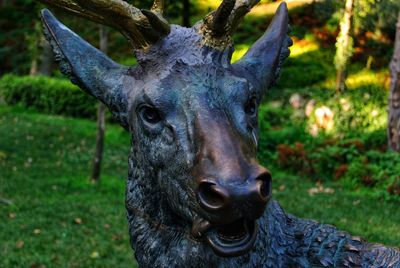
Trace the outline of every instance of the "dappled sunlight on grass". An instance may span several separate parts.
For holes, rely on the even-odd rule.
[[[253,8],[249,14],[249,15],[258,16],[270,16],[274,14],[277,8],[282,1],[278,1],[273,3],[269,3],[266,1],[260,1],[260,3]],[[198,0],[197,3],[198,8],[203,11],[209,12],[216,9],[220,5],[221,1],[217,0]],[[291,9],[301,7],[305,5],[310,4],[314,1],[310,0],[287,0],[285,1],[287,4],[289,9]]]
[[[387,89],[389,81],[388,70],[382,69],[384,70],[372,70],[364,68],[365,69],[359,69],[351,71],[346,80],[346,85],[348,90],[353,90],[359,88],[363,86],[374,85],[379,85],[383,89]],[[332,76],[318,84],[318,86],[330,88],[334,91],[336,81],[334,76]]]
[[[242,45],[237,45],[235,46],[235,50],[232,56],[232,58],[231,62],[233,63],[237,61],[243,57],[243,55],[247,52],[250,47],[250,45],[244,44],[240,44]]]
[[[262,3],[254,7],[250,13],[248,14],[255,16],[271,16],[276,13],[275,12],[279,5],[279,4],[284,1],[276,1],[278,2],[270,3]],[[305,5],[310,4],[314,1],[310,0],[287,0],[283,2],[286,2],[288,6],[288,10],[304,6]]]
[[[375,103],[366,101],[365,105],[361,108],[353,102],[350,101],[351,108],[345,112],[338,108],[337,115],[336,124],[332,132],[336,136],[342,135],[344,131],[344,127],[348,129],[358,129],[362,128],[363,133],[371,133],[381,129],[385,128],[387,124],[387,115],[386,110],[379,106]],[[359,117],[359,119],[353,117],[353,120],[349,120],[352,114],[355,117]],[[342,114],[346,112],[347,116]]]
[[[216,9],[219,5],[220,5],[221,1],[213,0],[198,0],[197,2],[197,6],[200,10],[204,10],[207,11]]]
[[[379,84],[383,86],[384,86],[388,76],[388,71],[384,70],[377,71],[367,70],[369,69],[364,69],[354,73],[350,74],[346,80],[346,84],[349,89],[351,89],[370,84]]]
[[[294,58],[310,52],[317,51],[319,48],[319,44],[315,42],[311,41],[299,40],[300,41],[295,41],[292,47],[290,47],[290,57]]]
[[[300,40],[300,41],[294,43],[294,45],[290,48],[291,54],[290,52],[290,57],[293,58],[299,57],[304,54],[316,51],[320,48],[317,42],[311,41]],[[248,44],[241,44],[235,46],[235,51],[233,54],[232,59],[232,63],[235,62],[241,58],[247,51],[250,47],[250,45]]]

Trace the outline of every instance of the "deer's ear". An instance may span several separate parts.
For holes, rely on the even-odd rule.
[[[110,110],[120,123],[126,128],[128,127],[127,117],[128,103],[128,86],[133,83],[134,78],[128,75],[129,71],[128,67],[121,66],[110,59],[100,51],[89,44],[61,23],[53,16],[51,12],[46,9],[41,12],[44,28],[44,33],[47,39],[50,43],[56,56],[56,61],[59,62],[62,73],[69,77],[72,82],[88,93],[104,103]]]
[[[245,77],[251,81],[261,92],[261,94],[265,93],[265,90],[273,85],[279,77],[281,66],[290,53],[288,47],[292,45],[292,41],[288,35],[289,28],[288,21],[288,11],[286,3],[281,3],[269,27],[262,37],[257,41],[239,61],[232,65],[233,70],[237,75]]]

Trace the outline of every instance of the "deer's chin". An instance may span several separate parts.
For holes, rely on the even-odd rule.
[[[222,257],[232,257],[239,256],[245,254],[251,250],[255,242],[257,236],[258,230],[258,225],[256,221],[252,220],[247,220],[242,218],[240,219],[228,224],[220,225],[210,228],[206,234],[206,240],[208,244],[213,250],[216,254]]]

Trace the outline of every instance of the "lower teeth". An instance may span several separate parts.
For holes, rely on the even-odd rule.
[[[235,236],[224,236],[223,234],[219,233],[217,233],[218,237],[223,240],[231,240],[229,241],[236,240],[242,240],[245,236],[247,234],[242,234]]]
[[[245,223],[246,222],[241,223],[243,224],[240,228],[241,230],[236,233],[228,233],[220,231],[217,230],[217,235],[220,239],[225,240],[231,241],[236,240],[241,240],[245,238],[247,233],[247,227]]]

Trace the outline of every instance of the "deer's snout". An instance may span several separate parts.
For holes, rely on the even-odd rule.
[[[264,171],[247,179],[227,179],[210,178],[199,180],[197,194],[200,205],[205,211],[218,217],[222,222],[224,221],[228,222],[233,219],[240,217],[244,217],[248,219],[257,219],[262,215],[271,196],[271,176],[268,171]]]

